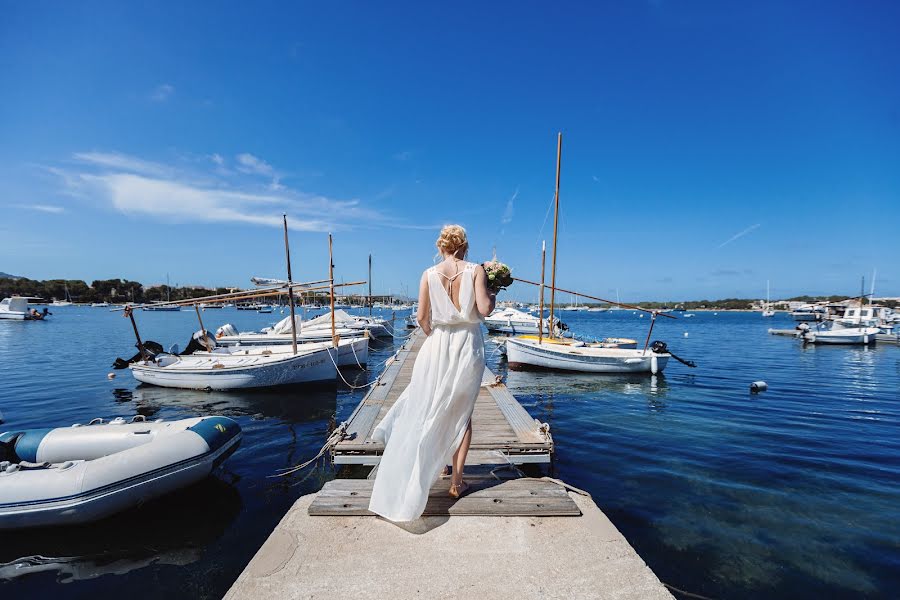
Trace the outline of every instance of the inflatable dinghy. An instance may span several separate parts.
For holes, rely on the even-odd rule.
[[[241,438],[241,428],[234,420],[219,416],[198,417],[172,421],[146,421],[143,416],[136,416],[129,422],[119,417],[105,424],[102,419],[96,419],[89,424],[51,429],[33,429],[0,433],[0,530],[44,526],[80,524],[100,519],[201,480],[238,448]]]

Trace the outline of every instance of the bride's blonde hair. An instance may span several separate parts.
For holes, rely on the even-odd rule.
[[[456,255],[462,248],[464,257],[468,250],[468,244],[466,231],[462,226],[454,224],[443,226],[435,245],[442,254]]]

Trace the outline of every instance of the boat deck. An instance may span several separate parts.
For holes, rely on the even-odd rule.
[[[473,437],[466,465],[549,463],[554,444],[549,429],[530,416],[509,391],[489,369],[485,368],[482,386],[475,404],[473,416]],[[409,383],[415,359],[426,337],[418,328],[387,365],[379,380],[356,408],[349,419],[345,438],[332,448],[332,457],[335,464],[377,465],[385,446],[371,437],[375,428]]]

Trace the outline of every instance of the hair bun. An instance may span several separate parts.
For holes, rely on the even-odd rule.
[[[466,232],[462,226],[453,224],[451,225],[444,225],[436,242],[437,249],[444,254],[456,255],[460,249],[467,248],[468,244]]]

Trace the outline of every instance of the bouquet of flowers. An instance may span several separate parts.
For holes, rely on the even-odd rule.
[[[513,283],[510,266],[498,261],[495,256],[492,260],[486,261],[483,265],[487,275],[487,285],[489,290],[495,294],[499,293],[499,291],[508,287]]]

